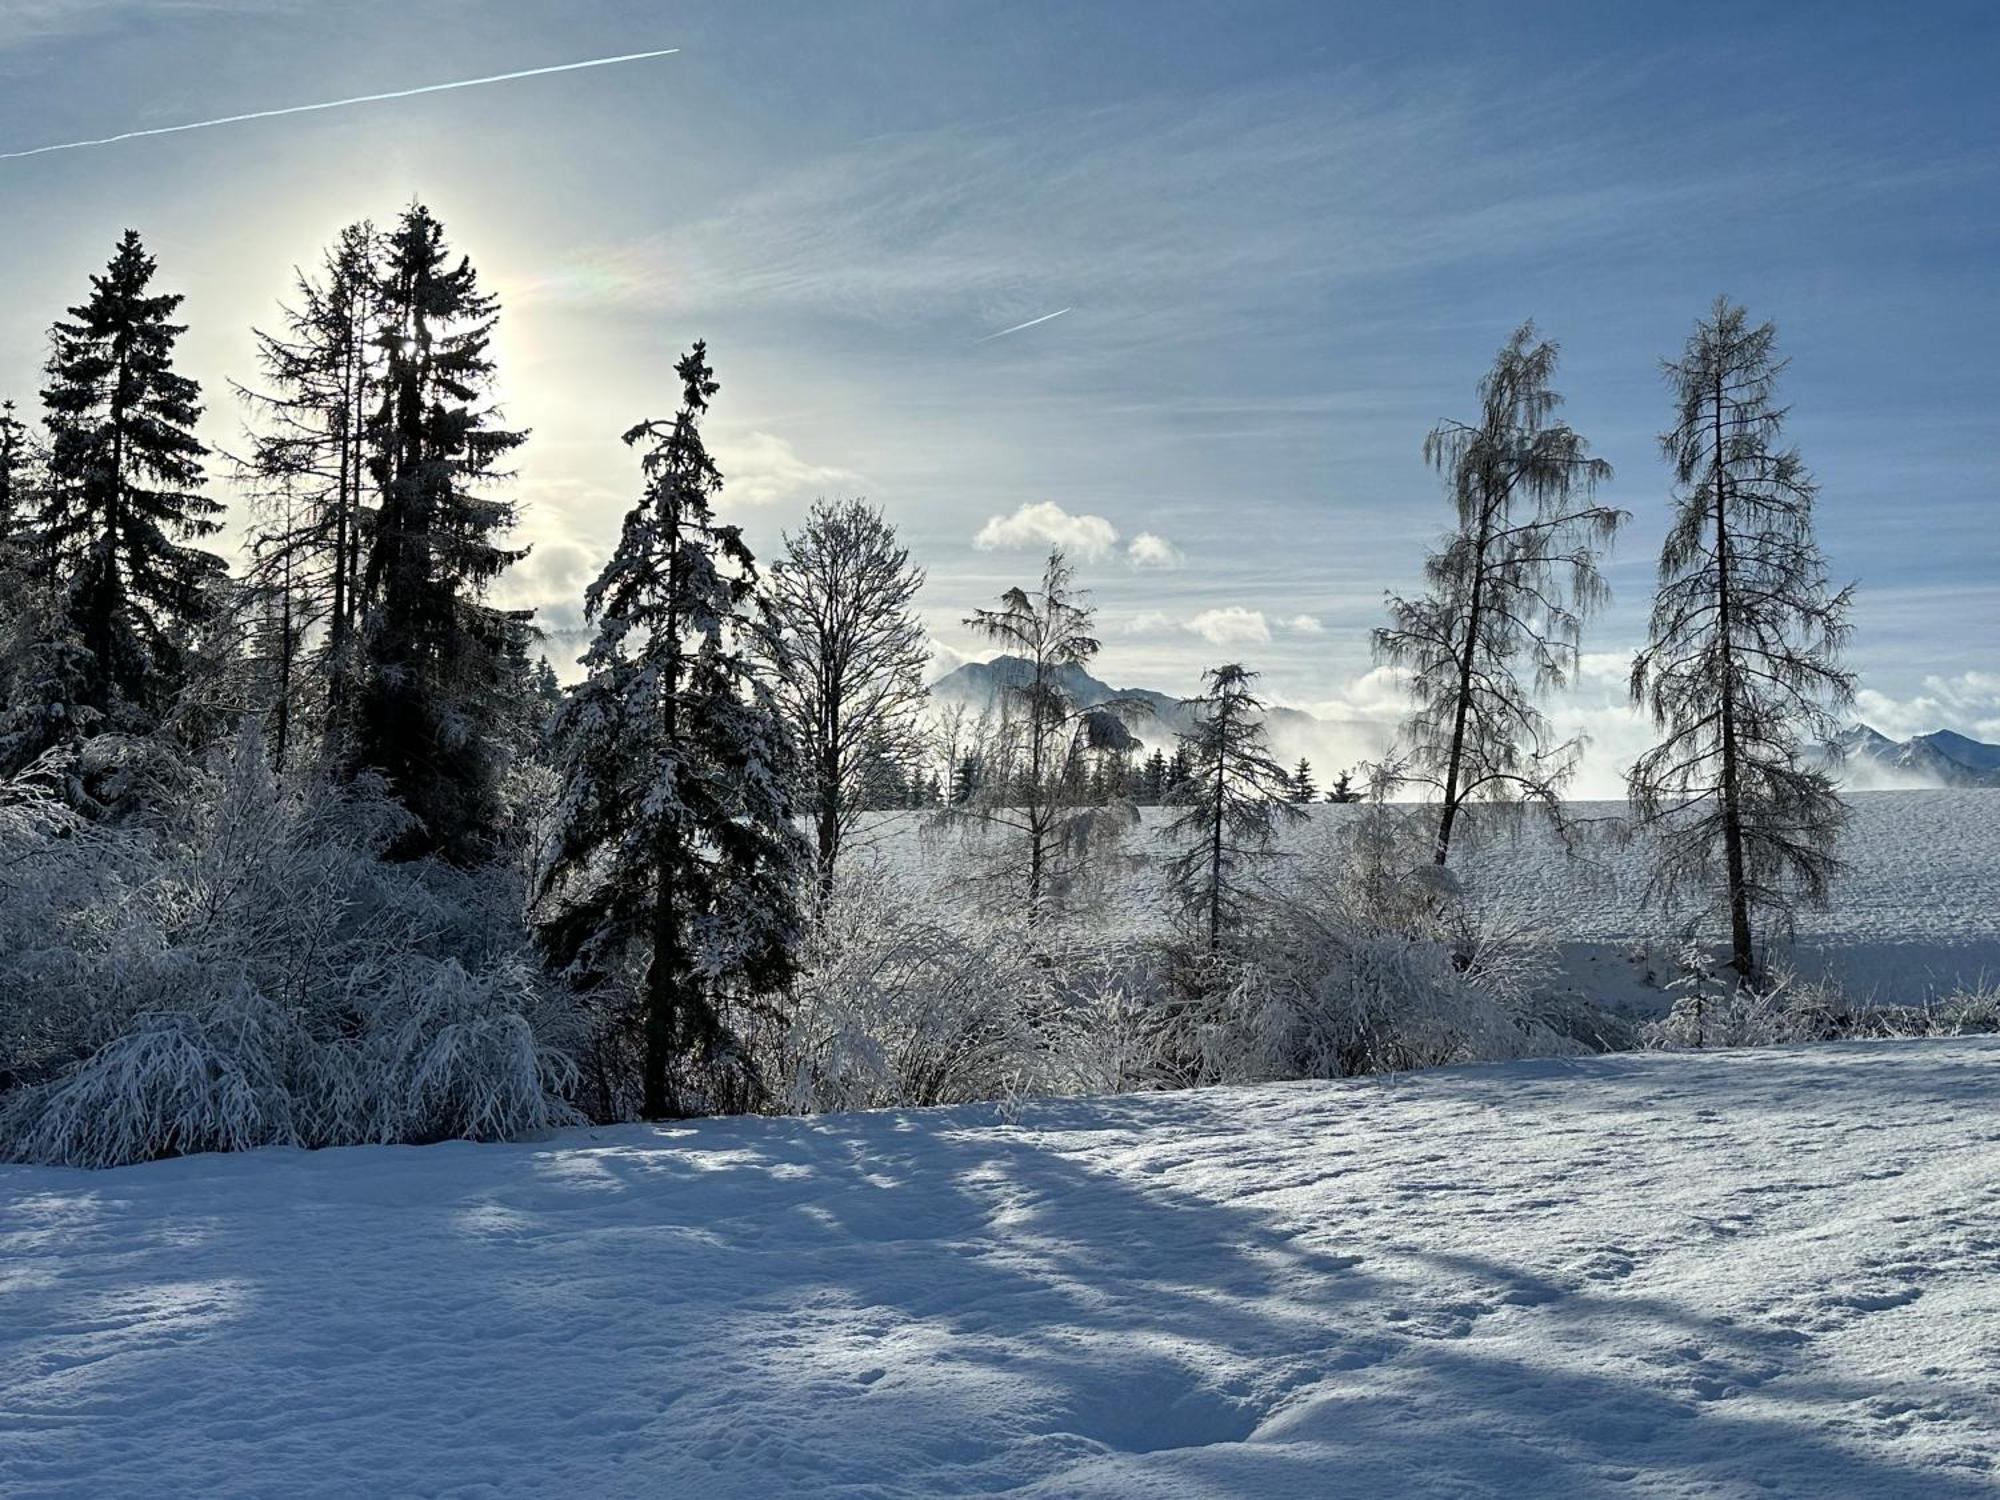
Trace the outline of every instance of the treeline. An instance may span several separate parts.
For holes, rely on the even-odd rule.
[[[1193,729],[1141,756],[1137,703],[1080,704],[1065,685],[1098,654],[1092,606],[1063,555],[965,623],[1021,668],[991,712],[932,709],[916,600],[925,580],[884,515],[862,501],[820,502],[765,567],[716,509],[724,484],[701,432],[719,385],[700,341],[677,362],[678,407],[625,432],[639,475],[615,548],[583,602],[591,637],[578,684],[559,688],[531,615],[494,606],[492,587],[519,559],[508,464],[524,440],[494,405],[496,302],[426,208],[413,205],[389,229],[347,228],[258,337],[240,455],[212,454],[196,435],[204,393],[175,363],[178,305],[134,232],[53,332],[39,419],[0,418],[0,876],[0,987],[16,998],[0,1036],[0,1137],[15,1154],[91,1163],[218,1146],[509,1134],[569,1119],[984,1097],[993,1092],[1345,1071],[1606,1039],[1596,1020],[1559,1027],[1526,1012],[1525,968],[1438,870],[1480,806],[1531,804],[1558,817],[1580,745],[1556,739],[1540,703],[1574,674],[1584,623],[1605,597],[1597,558],[1629,518],[1593,498],[1610,471],[1558,417],[1554,347],[1524,326],[1499,353],[1471,422],[1443,424],[1425,442],[1455,515],[1415,598],[1394,598],[1376,652],[1408,672],[1416,707],[1333,858],[1273,882],[1276,833],[1311,803],[1361,795],[1271,758],[1253,670],[1219,664],[1190,703]],[[1762,979],[1757,929],[1828,890],[1840,802],[1806,752],[1852,685],[1836,661],[1846,619],[1812,537],[1812,480],[1782,438],[1773,332],[1720,301],[1670,366],[1675,495],[1651,637],[1632,674],[1662,740],[1631,772],[1634,807],[1660,840],[1663,882],[1714,895],[1742,984]],[[1078,927],[1145,804],[1162,805],[1173,943],[1142,954],[1122,939],[1085,943]],[[852,846],[866,812],[914,807],[965,856],[951,901],[981,923],[928,917]],[[241,567],[203,548],[221,527],[220,476],[248,511]]]

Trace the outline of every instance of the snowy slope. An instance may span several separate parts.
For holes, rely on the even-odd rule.
[[[1992,1497],[2000,1486],[2000,1041],[1956,1041],[1518,1064],[1391,1078],[1027,1106],[1011,1124],[982,1109],[570,1132],[545,1143],[208,1156],[103,1173],[0,1167],[0,1495],[745,1497],[1654,1496]]]

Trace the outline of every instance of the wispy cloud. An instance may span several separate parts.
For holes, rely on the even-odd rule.
[[[1152,532],[1141,532],[1132,539],[1127,548],[1127,558],[1133,567],[1143,569],[1176,569],[1183,565],[1185,558],[1180,548],[1167,539]]]
[[[1188,621],[1188,629],[1214,645],[1261,644],[1271,642],[1272,634],[1268,620],[1261,611],[1238,606],[1230,606],[1202,611]]]
[[[754,430],[739,438],[718,437],[711,443],[724,479],[722,498],[725,503],[761,506],[792,498],[818,497],[839,489],[853,490],[861,484],[861,476],[850,470],[831,465],[812,463],[800,457],[789,440],[766,431]]]
[[[331,100],[278,107],[165,126],[130,130],[102,137],[83,139],[0,152],[0,162],[54,153],[114,145],[135,140],[383,102],[657,58],[673,55],[680,49],[672,48],[596,58]]]

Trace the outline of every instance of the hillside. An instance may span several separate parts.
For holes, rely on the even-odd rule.
[[[0,1167],[0,1492],[12,1497],[487,1496],[918,1497],[1749,1496],[1966,1500],[1993,1494],[2000,1303],[2000,1142],[1990,1109],[2000,1045],[1991,1039],[1518,1064],[1387,1078],[992,1108],[570,1131],[540,1144],[256,1152],[99,1172]]]
[[[1945,729],[1898,742],[1862,723],[1844,732],[1828,746],[1829,757],[1837,772],[1853,779],[1868,775],[1908,781],[1911,785],[1942,787],[2000,787],[2000,748]]]

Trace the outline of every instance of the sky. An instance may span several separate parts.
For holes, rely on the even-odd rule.
[[[1432,425],[1472,413],[1475,383],[1510,330],[1528,317],[1561,345],[1566,417],[1616,469],[1604,496],[1633,515],[1608,567],[1614,603],[1587,631],[1581,680],[1556,717],[1596,739],[1585,790],[1609,790],[1647,731],[1621,704],[1670,501],[1656,436],[1669,419],[1660,366],[1719,292],[1778,324],[1792,437],[1821,482],[1820,532],[1837,580],[1858,583],[1852,650],[1864,718],[1894,736],[1944,727],[2000,740],[2000,310],[1994,269],[2000,217],[2000,10],[1981,4],[1430,5],[928,0],[861,4],[607,0],[0,0],[0,152],[667,47],[673,56],[0,162],[0,392],[33,403],[49,327],[132,226],[159,260],[158,286],[186,294],[181,366],[207,389],[206,438],[240,450],[243,414],[228,382],[255,380],[252,335],[344,223],[425,201],[502,299],[501,390],[509,420],[532,430],[517,478],[530,557],[506,584],[505,602],[540,607],[559,659],[637,483],[621,431],[675,407],[674,360],[702,337],[722,385],[707,430],[725,474],[725,510],[767,557],[818,496],[864,495],[885,509],[930,575],[922,600],[941,668],[980,649],[961,619],[1067,546],[1100,610],[1103,679],[1189,693],[1205,666],[1236,659],[1262,670],[1266,696],[1343,722],[1392,719],[1396,685],[1368,653],[1385,590],[1410,591],[1449,510],[1419,450]]]

